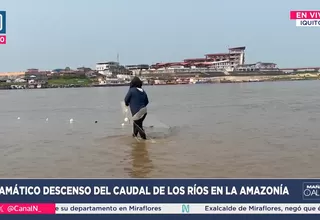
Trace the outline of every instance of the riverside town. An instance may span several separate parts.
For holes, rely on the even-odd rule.
[[[99,87],[122,86],[128,86],[133,76],[139,76],[143,81],[144,85],[168,85],[191,84],[214,83],[233,83],[254,82],[273,81],[296,80],[316,80],[320,79],[320,67],[280,68],[278,68],[276,63],[268,62],[245,63],[245,52],[246,46],[229,48],[227,52],[221,53],[206,54],[200,58],[188,58],[177,62],[157,63],[150,65],[146,64],[128,65],[121,65],[119,59],[116,61],[100,62],[96,63],[95,68],[85,67],[81,67],[74,69],[68,67],[49,70],[40,70],[36,68],[32,68],[25,71],[13,72],[0,72],[0,89],[29,89],[52,88],[83,87]]]

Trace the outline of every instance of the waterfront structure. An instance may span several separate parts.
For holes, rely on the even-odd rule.
[[[88,76],[93,77],[96,72],[96,71],[91,70],[91,68],[85,67],[80,67],[75,70],[70,69],[72,68],[67,67],[64,69],[55,69],[47,73],[47,76],[50,78],[68,77],[73,78],[83,78],[86,76]]]
[[[159,77],[164,78],[181,77],[185,78],[186,77],[193,77],[197,76],[206,77],[212,77],[223,76],[227,75],[224,71],[220,71],[215,69],[203,68],[186,68],[172,69],[167,68],[169,69],[160,69],[154,70],[151,69],[145,72],[143,72],[143,76],[148,77]]]
[[[98,83],[93,85],[95,87],[99,87],[116,86],[128,86],[130,85],[130,81],[126,80],[127,79],[113,78],[99,78],[98,81]]]
[[[184,59],[183,62],[157,63],[151,66],[151,69],[157,70],[160,69],[180,69],[189,68],[193,69],[200,68],[206,68],[218,70],[223,71],[232,71],[234,67],[245,64],[245,51],[246,47],[242,46],[244,47],[239,47],[229,48],[227,53],[218,53],[206,54],[204,58],[194,58]]]
[[[120,67],[120,66],[119,62],[109,61],[111,62],[101,62],[96,64],[96,71],[97,71],[101,74],[108,76],[111,76],[113,72],[112,70],[114,70]]]
[[[139,69],[137,70],[144,69],[146,70],[149,69],[150,66],[147,64],[139,64],[137,65],[126,65],[125,67],[129,70],[136,70]]]
[[[102,78],[105,76],[101,74],[94,70],[90,70],[90,71],[85,72],[85,76],[89,78],[98,78],[96,79],[101,78]]]
[[[48,75],[47,77],[48,72],[46,71],[40,71],[37,69],[28,69],[25,73],[25,79],[27,82],[27,87],[30,88],[40,88],[44,86],[45,85],[47,85],[48,81]]]
[[[277,66],[277,64],[268,62],[256,62],[258,63],[249,64],[245,64],[236,66],[233,70],[229,75],[238,76],[259,75],[281,75],[285,74],[284,72],[280,70]]]
[[[43,81],[41,80],[47,81],[48,79],[47,73],[49,72],[44,71],[40,71],[37,69],[28,69],[25,73],[25,78],[27,81],[32,79],[33,80],[38,80]]]
[[[277,68],[277,64],[273,63],[261,62],[256,62],[258,63],[250,64],[245,64],[236,66],[234,70],[235,71],[249,72],[256,71],[272,71],[276,70],[279,71],[279,68]]]
[[[298,68],[281,68],[280,70],[286,73],[294,73],[309,72],[316,72],[316,73],[320,72],[320,67],[302,67]]]
[[[92,71],[92,69],[88,67],[79,67],[78,66],[77,71],[82,72],[87,72]]]
[[[245,52],[246,46],[236,47],[228,48],[228,52],[224,53],[217,53],[207,54],[202,58],[194,58],[184,59],[183,62],[157,63],[151,66],[150,69],[146,75],[164,75],[164,74],[184,77],[191,77],[197,74],[202,77],[213,77],[231,75],[244,75],[242,76],[258,74],[259,75],[282,75],[285,73],[279,69],[275,63],[265,62],[259,62],[251,64],[245,64]]]
[[[157,63],[150,66],[146,64],[134,65],[128,65],[124,68],[130,72],[130,74],[119,73],[120,65],[118,62],[113,62],[97,63],[96,70],[108,77],[118,75],[118,79],[121,74],[125,78],[131,75],[135,75],[147,77],[160,77],[164,78],[177,77],[192,77],[196,76],[207,77],[214,77],[230,75],[251,75],[255,74],[262,75],[280,75],[284,74],[277,66],[275,63],[259,62],[252,64],[245,64],[245,54],[246,46],[241,46],[239,47],[234,47],[228,48],[228,52],[222,53],[214,53],[206,54],[201,58],[189,58],[179,62],[175,62]]]
[[[129,70],[130,72],[131,70],[132,75],[137,76],[137,75],[141,75],[148,70],[149,70],[150,66],[147,64],[140,64],[136,65],[126,65],[125,68]]]
[[[206,53],[205,58],[189,59],[185,59],[184,62],[191,64],[191,65],[196,67],[200,66],[201,67],[205,67],[222,70],[231,70],[235,67],[239,65],[243,65],[245,62],[245,51],[246,47],[242,46],[244,47],[240,47],[228,48],[229,52],[225,53],[219,53],[207,54]]]
[[[118,63],[120,62],[116,62],[110,61],[112,62],[107,62],[97,63],[96,66],[96,71],[101,74],[106,76],[107,77],[117,76],[119,78],[123,78],[132,75],[132,72],[123,66]]]

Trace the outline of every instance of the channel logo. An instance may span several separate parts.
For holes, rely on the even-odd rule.
[[[296,26],[299,27],[320,27],[320,11],[304,11],[300,10],[302,11],[290,11],[290,19],[296,21]]]
[[[0,34],[6,34],[6,11],[0,11]]]
[[[182,211],[181,209],[182,213],[189,213],[190,211],[190,205],[184,204],[182,206]]]
[[[6,35],[0,35],[0,46],[2,44],[6,44]]]
[[[6,32],[6,11],[0,11],[0,44],[6,44],[6,34],[5,36]]]
[[[302,191],[303,196],[302,196],[304,200],[320,200],[320,182],[305,182],[302,187],[303,193]]]

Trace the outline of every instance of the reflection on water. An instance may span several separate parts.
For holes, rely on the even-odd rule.
[[[132,159],[132,168],[129,174],[131,178],[145,178],[150,177],[150,174],[153,168],[152,159],[151,161],[150,156],[148,150],[147,142],[143,141],[139,141],[141,142],[133,142],[131,146],[132,148],[131,161]]]
[[[138,142],[131,136],[132,126],[121,126],[123,119],[120,103],[127,91],[127,87],[32,90],[18,91],[0,91],[0,151],[0,177],[112,177],[116,178],[187,177],[319,177],[318,169],[319,165],[320,143],[319,131],[320,111],[319,81],[298,82],[254,83],[244,84],[201,85],[145,87],[150,99],[149,113],[145,123],[147,134],[156,141]],[[70,124],[71,117],[75,121]]]

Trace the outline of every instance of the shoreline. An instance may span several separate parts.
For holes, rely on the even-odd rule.
[[[320,74],[305,74],[301,75],[289,75],[267,76],[263,75],[251,76],[225,76],[209,78],[194,78],[200,81],[197,81],[188,83],[184,82],[180,82],[170,80],[166,83],[152,84],[144,84],[144,86],[164,86],[169,85],[173,86],[182,85],[186,85],[209,84],[232,83],[251,83],[266,82],[289,81],[297,81],[316,80],[320,80]],[[41,89],[64,88],[81,88],[104,87],[127,87],[127,84],[110,84],[106,85],[88,84],[71,84],[69,85],[64,83],[58,84],[49,84],[44,86],[40,88],[34,87],[36,88],[27,88],[27,84],[15,83],[2,83],[0,86],[0,90],[6,90],[37,89]]]

